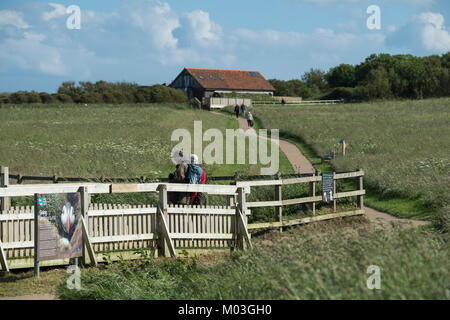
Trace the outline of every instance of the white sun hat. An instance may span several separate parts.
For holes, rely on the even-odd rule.
[[[193,153],[190,157],[190,160],[191,164],[198,164],[198,156],[194,154]]]

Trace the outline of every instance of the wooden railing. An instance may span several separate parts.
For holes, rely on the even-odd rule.
[[[292,101],[286,101],[285,104],[288,105],[308,105],[329,104],[340,104],[345,102],[345,101],[341,99],[342,100],[312,100]],[[255,101],[254,100],[253,105],[277,104],[282,104],[282,102],[280,101]]]
[[[249,188],[225,185],[160,184],[156,183],[144,184],[86,184],[75,183],[71,184],[51,184],[13,185],[0,188],[0,198],[30,196],[36,193],[43,194],[81,192],[83,220],[86,229],[85,236],[85,245],[88,249],[84,259],[85,263],[94,263],[113,253],[115,260],[120,255],[126,259],[137,258],[135,250],[140,248],[155,249],[155,254],[165,256],[175,256],[185,249],[212,249],[235,248],[245,249],[251,245],[247,227],[247,218],[250,212],[245,205],[245,194],[249,192]],[[3,269],[32,267],[34,252],[34,208],[29,206],[3,210],[0,215],[0,261]],[[101,193],[133,193],[136,192],[155,192],[159,194],[158,206],[133,206],[89,204],[89,195]],[[239,199],[234,206],[177,206],[168,204],[168,192],[200,192]],[[68,259],[43,261],[40,266],[68,264]]]
[[[365,214],[363,200],[365,193],[363,186],[363,181],[364,171],[359,170],[354,172],[340,173],[334,173],[333,194],[332,208],[333,213],[324,215],[316,216],[316,203],[323,201],[322,196],[316,194],[316,184],[322,181],[322,176],[319,174],[314,174],[309,177],[293,178],[272,180],[268,180],[241,182],[237,182],[237,186],[242,187],[251,187],[274,186],[274,191],[275,199],[272,201],[267,201],[247,202],[247,208],[266,207],[275,207],[277,216],[279,221],[275,222],[249,224],[248,229],[272,228],[289,226],[348,216],[360,215]],[[308,208],[312,216],[307,218],[288,220],[284,220],[282,214],[282,207],[296,204],[308,204]],[[309,186],[309,195],[305,197],[290,199],[283,199],[282,194],[282,185],[301,184],[306,182]],[[341,192],[336,192],[336,181],[342,179],[348,178],[357,178],[357,190]],[[347,198],[350,197],[357,197],[357,209],[343,212],[337,212],[337,199]]]
[[[12,197],[32,196],[37,193],[42,194],[80,192],[82,201],[82,219],[85,230],[84,239],[87,250],[83,258],[85,263],[95,263],[109,256],[113,261],[120,256],[125,259],[137,259],[136,248],[155,249],[155,254],[165,256],[175,256],[184,250],[236,248],[243,249],[252,247],[249,229],[278,228],[323,220],[364,214],[363,198],[365,194],[363,187],[363,170],[353,172],[334,174],[334,180],[353,178],[357,178],[357,190],[336,193],[336,182],[334,186],[333,213],[316,215],[316,203],[322,201],[322,196],[316,194],[317,185],[322,179],[322,175],[316,175],[283,179],[251,181],[238,181],[233,185],[142,183],[128,184],[93,183],[42,184],[20,185],[1,185],[0,190],[0,198],[6,203],[5,199]],[[34,207],[4,207],[0,213],[0,261],[2,269],[32,267],[34,252]],[[156,206],[140,206],[97,204],[90,203],[90,194],[113,193],[135,193],[137,192],[159,193],[159,200]],[[176,206],[168,204],[168,192],[201,192],[227,197],[227,206]],[[252,209],[259,207],[274,207],[279,221],[247,224]],[[282,211],[284,206],[306,203],[310,213],[310,217],[299,219],[283,219]],[[273,186],[275,197],[270,201],[247,202],[247,196],[254,187]],[[293,184],[309,184],[309,196],[291,199],[283,199],[282,191],[283,186]],[[353,211],[337,212],[335,200],[348,197],[357,197],[357,207]],[[63,260],[43,261],[41,265],[68,265],[69,259]]]

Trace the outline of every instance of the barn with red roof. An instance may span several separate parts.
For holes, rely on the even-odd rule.
[[[219,96],[223,93],[243,93],[264,94],[273,95],[275,88],[257,71],[232,70],[216,69],[190,68],[185,68],[170,85],[170,87],[180,90],[189,98],[197,97],[200,100],[205,97]]]

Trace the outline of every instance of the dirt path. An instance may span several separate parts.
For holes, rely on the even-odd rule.
[[[279,140],[279,145],[281,150],[286,156],[293,167],[295,173],[313,173],[316,171],[312,165],[308,160],[300,151],[295,145],[289,142],[283,140]],[[243,129],[246,134],[252,134],[256,135],[256,131],[252,128],[248,130],[247,120],[240,117],[238,120],[240,129]]]
[[[293,167],[295,173],[314,173],[315,171],[313,165],[309,161],[301,152],[296,145],[286,141],[280,139],[279,143],[281,151],[284,152]],[[393,216],[383,212],[364,206],[366,214],[370,221],[375,222],[379,222],[384,224],[388,224],[391,222],[395,222],[407,224],[411,224],[416,227],[429,224],[429,222],[427,221],[404,219],[397,218]],[[241,129],[247,134],[256,135],[256,132],[253,128],[249,129],[247,123],[246,119],[240,117],[238,118],[239,128]],[[266,138],[261,136],[259,137]]]

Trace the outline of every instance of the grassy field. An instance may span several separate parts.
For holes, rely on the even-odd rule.
[[[239,252],[211,265],[197,261],[197,257],[161,260],[154,260],[144,253],[143,260],[132,263],[125,262],[103,266],[97,269],[91,268],[82,272],[81,291],[69,290],[62,281],[57,294],[63,299],[243,299],[251,300],[266,299],[450,299],[450,285],[447,268],[450,262],[450,255],[446,243],[442,237],[434,234],[397,228],[379,229],[367,226],[356,220],[347,220],[343,222],[324,223],[291,230],[282,234],[269,233],[254,240],[255,249],[250,252]],[[381,271],[381,289],[369,290],[366,283],[370,275],[367,270],[370,265],[377,265]]]
[[[317,163],[317,155],[324,155],[335,149],[337,156],[332,164],[338,171],[353,170],[361,167],[366,171],[365,186],[377,198],[367,199],[372,204],[399,216],[410,218],[430,218],[433,213],[449,205],[450,194],[448,186],[450,182],[450,99],[432,99],[420,101],[399,101],[358,104],[318,106],[258,106],[253,110],[264,128],[279,128],[282,135],[295,141],[300,145],[310,147],[310,158]],[[340,142],[344,138],[347,144],[346,156],[342,158]],[[408,202],[389,203],[384,200],[406,198]]]
[[[287,229],[281,234],[275,231],[251,235],[255,250],[207,257],[188,256],[177,259],[151,258],[151,252],[140,250],[143,259],[137,261],[100,264],[98,268],[82,268],[81,291],[67,290],[66,280],[69,275],[62,269],[51,268],[42,272],[41,279],[34,279],[31,271],[0,274],[0,297],[41,293],[57,294],[61,299],[342,299],[450,299],[448,234],[439,234],[433,229],[413,230],[396,227],[388,228],[376,228],[361,218],[346,219]],[[165,176],[174,168],[169,159],[172,146],[170,136],[173,129],[182,127],[192,130],[194,120],[203,120],[203,128],[237,128],[237,123],[233,116],[216,115],[181,105],[111,106],[99,105],[87,108],[79,106],[9,106],[0,110],[0,162],[21,174],[81,176]],[[334,108],[360,108],[349,120],[355,131],[360,130],[354,117],[364,118],[361,114],[371,115],[374,111],[385,110],[387,104],[306,107],[285,107],[278,113],[270,107],[257,108],[256,112],[259,120],[256,126],[278,128],[300,146],[303,152],[314,161],[318,161],[317,154],[325,153],[340,137],[333,121],[320,122],[322,117],[342,116]],[[448,100],[429,100],[439,106],[431,118],[434,124],[427,134],[434,134],[448,130],[441,122],[448,122],[444,107],[448,107]],[[236,171],[248,174],[258,174],[258,166],[214,166],[208,167],[208,172],[213,175],[232,174]],[[354,168],[351,160],[359,153],[350,129],[344,137],[349,145],[347,158],[341,164],[339,159],[333,164],[342,170]],[[373,264],[381,268],[381,290],[369,290],[366,285],[368,277],[367,268]],[[273,207],[253,211],[249,221],[275,219]],[[262,187],[249,196],[249,201],[272,199],[273,188]],[[283,189],[283,194],[291,197],[308,194],[307,185],[301,187],[291,186]],[[370,171],[382,169],[361,165],[367,173],[366,182],[376,187],[377,175]],[[304,209],[304,204],[283,209],[283,215],[294,216]],[[281,169],[285,173],[293,172],[286,158],[280,154]],[[295,129],[309,127],[307,132],[317,139],[317,144]],[[423,120],[420,116],[409,115],[416,126]],[[448,150],[432,153],[448,159]],[[394,105],[391,119],[400,112]],[[319,204],[318,214],[329,209]],[[424,201],[426,193],[418,192],[420,201]],[[389,159],[389,153],[380,148],[384,158]],[[386,135],[383,130],[372,139]],[[371,128],[368,120],[361,125]],[[412,199],[417,194],[405,192]],[[279,116],[286,111],[284,122]],[[351,203],[340,203],[343,209]],[[397,194],[395,190],[383,194]],[[405,129],[397,125],[404,135]],[[438,201],[437,197],[426,201]],[[417,153],[406,151],[411,156]],[[442,101],[447,104],[439,108]],[[100,196],[96,201],[104,202]]]
[[[0,109],[0,164],[9,167],[10,174],[69,177],[93,177],[134,178],[144,176],[151,178],[167,177],[175,168],[171,160],[171,150],[179,141],[171,141],[172,131],[183,127],[193,133],[194,121],[201,120],[203,132],[210,128],[217,128],[225,135],[225,129],[238,129],[238,124],[232,116],[218,115],[193,108],[187,105],[165,104],[119,105],[65,105],[7,105]],[[261,166],[248,164],[248,146],[246,152],[247,164],[207,164],[203,166],[209,176],[255,175],[260,174]],[[152,202],[148,195],[140,194],[131,198],[124,195],[97,195],[92,198],[94,202],[139,204]],[[284,173],[293,173],[292,167],[284,154],[280,154],[280,169]],[[13,205],[31,205],[31,199],[12,198]],[[210,143],[203,141],[204,148]]]
[[[5,106],[0,111],[0,164],[8,166],[11,174],[19,172],[23,175],[32,175],[88,177],[139,177],[143,175],[147,177],[166,177],[174,168],[170,158],[172,149],[178,142],[171,142],[171,133],[178,128],[187,128],[192,134],[195,120],[202,120],[203,132],[210,128],[217,128],[224,133],[226,128],[235,130],[238,126],[234,119],[191,108],[185,105],[167,105],[150,104],[146,105],[91,105],[87,107],[76,105],[62,105],[58,106],[36,105]],[[253,174],[259,174],[260,165],[241,164],[206,165],[208,175],[232,175],[237,171]],[[282,167],[288,173],[293,172],[284,156]],[[210,142],[203,142],[203,147],[207,146]]]

